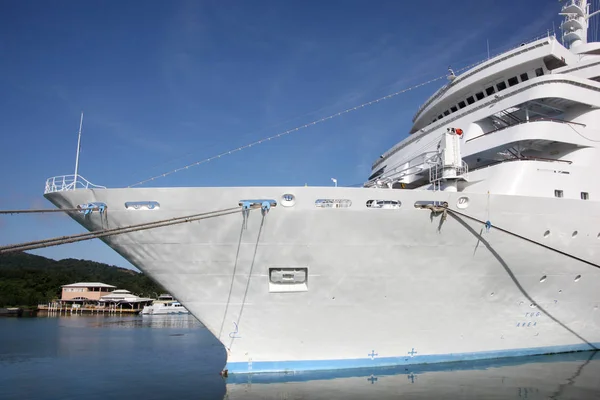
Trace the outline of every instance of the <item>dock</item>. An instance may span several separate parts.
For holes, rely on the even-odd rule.
[[[110,315],[127,314],[131,315],[140,313],[140,309],[134,309],[120,306],[116,307],[88,306],[78,306],[77,304],[71,305],[66,305],[59,302],[42,305],[38,305],[38,312],[43,312],[51,314],[97,314]]]

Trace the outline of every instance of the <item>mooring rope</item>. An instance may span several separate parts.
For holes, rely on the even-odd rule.
[[[85,207],[83,208],[79,208],[57,209],[28,209],[6,210],[0,210],[0,214],[15,214],[38,213],[46,213],[63,212],[67,212],[84,211],[92,208]]]
[[[85,233],[59,237],[31,242],[9,245],[0,247],[0,254],[36,249],[71,243],[99,238],[121,234],[151,229],[168,226],[222,216],[242,212],[240,207],[231,208],[173,218],[140,224],[131,225],[124,227],[108,229]],[[252,209],[258,208],[253,206]]]
[[[600,269],[600,265],[582,258],[536,241],[506,229],[504,229],[495,225],[492,225],[487,222],[480,219],[456,210],[451,209],[447,206],[441,206],[449,212],[454,214],[459,215],[477,222],[479,222],[487,226],[488,225],[492,228],[502,232],[526,241],[562,255],[576,260],[596,268]]]
[[[236,332],[239,328],[239,324],[240,324],[246,301],[248,294],[253,271],[255,264],[256,257],[265,220],[265,215],[263,214],[257,237],[253,255],[249,271],[244,294],[241,305],[239,314],[237,320],[234,324],[236,328]],[[229,345],[228,350],[231,350],[236,336],[230,336],[231,340]]]

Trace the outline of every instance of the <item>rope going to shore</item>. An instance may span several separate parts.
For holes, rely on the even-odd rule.
[[[127,233],[169,226],[232,214],[243,211],[240,206],[231,208],[167,219],[146,223],[131,225],[123,227],[96,231],[47,239],[4,246],[0,246],[0,254],[36,249],[100,238]],[[252,206],[251,209],[261,208],[259,206]]]
[[[0,210],[0,214],[16,214],[37,213],[44,213],[63,212],[67,212],[84,211],[88,208],[70,208],[66,209],[31,209],[9,210]]]
[[[493,225],[488,222],[464,213],[451,209],[446,204],[440,207],[453,214],[461,216],[483,224],[489,227],[502,232],[526,241],[562,255],[568,257],[586,264],[596,268],[600,269],[600,265],[596,263],[584,259],[539,242],[503,228]]]

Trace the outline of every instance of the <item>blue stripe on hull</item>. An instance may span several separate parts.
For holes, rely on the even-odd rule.
[[[376,357],[372,359],[370,357],[354,359],[317,360],[283,361],[235,362],[227,363],[226,368],[230,374],[238,374],[283,372],[284,373],[303,371],[328,370],[395,366],[402,365],[411,365],[466,361],[488,359],[537,355],[581,351],[600,350],[600,343],[582,344],[543,347],[466,353],[457,353],[430,355],[422,355],[395,357]]]
[[[314,380],[325,380],[343,378],[351,378],[375,376],[380,377],[398,375],[416,375],[431,372],[465,371],[470,370],[483,370],[491,368],[496,368],[518,366],[535,363],[555,363],[566,362],[585,363],[595,360],[600,360],[600,351],[581,351],[564,353],[517,357],[507,357],[492,359],[483,359],[455,362],[443,362],[427,364],[403,365],[388,367],[377,367],[325,370],[297,371],[292,373],[270,372],[252,374],[244,373],[231,374],[227,380],[227,384],[246,384],[302,382]]]

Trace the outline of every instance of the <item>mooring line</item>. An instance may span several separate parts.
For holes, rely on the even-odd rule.
[[[241,212],[241,208],[236,207],[226,209],[179,217],[123,227],[96,231],[91,232],[60,237],[31,242],[9,245],[0,247],[0,254],[29,250],[88,240],[121,234],[163,227],[206,219]]]
[[[534,240],[495,225],[490,225],[491,229],[492,228],[521,239],[544,248],[581,262],[596,268],[600,269],[600,265],[582,258],[536,241]],[[450,212],[464,217],[481,223],[486,225],[489,223],[480,219],[464,213],[452,209],[447,206],[444,207],[448,212]]]
[[[243,299],[242,302],[239,315],[238,316],[236,324],[236,328],[239,326],[242,316],[250,284],[252,274],[255,263],[256,256],[264,223],[265,219],[265,215],[263,214],[261,222],[258,233],[254,252],[249,272]],[[230,343],[229,350],[232,347],[235,337],[232,337]]]

